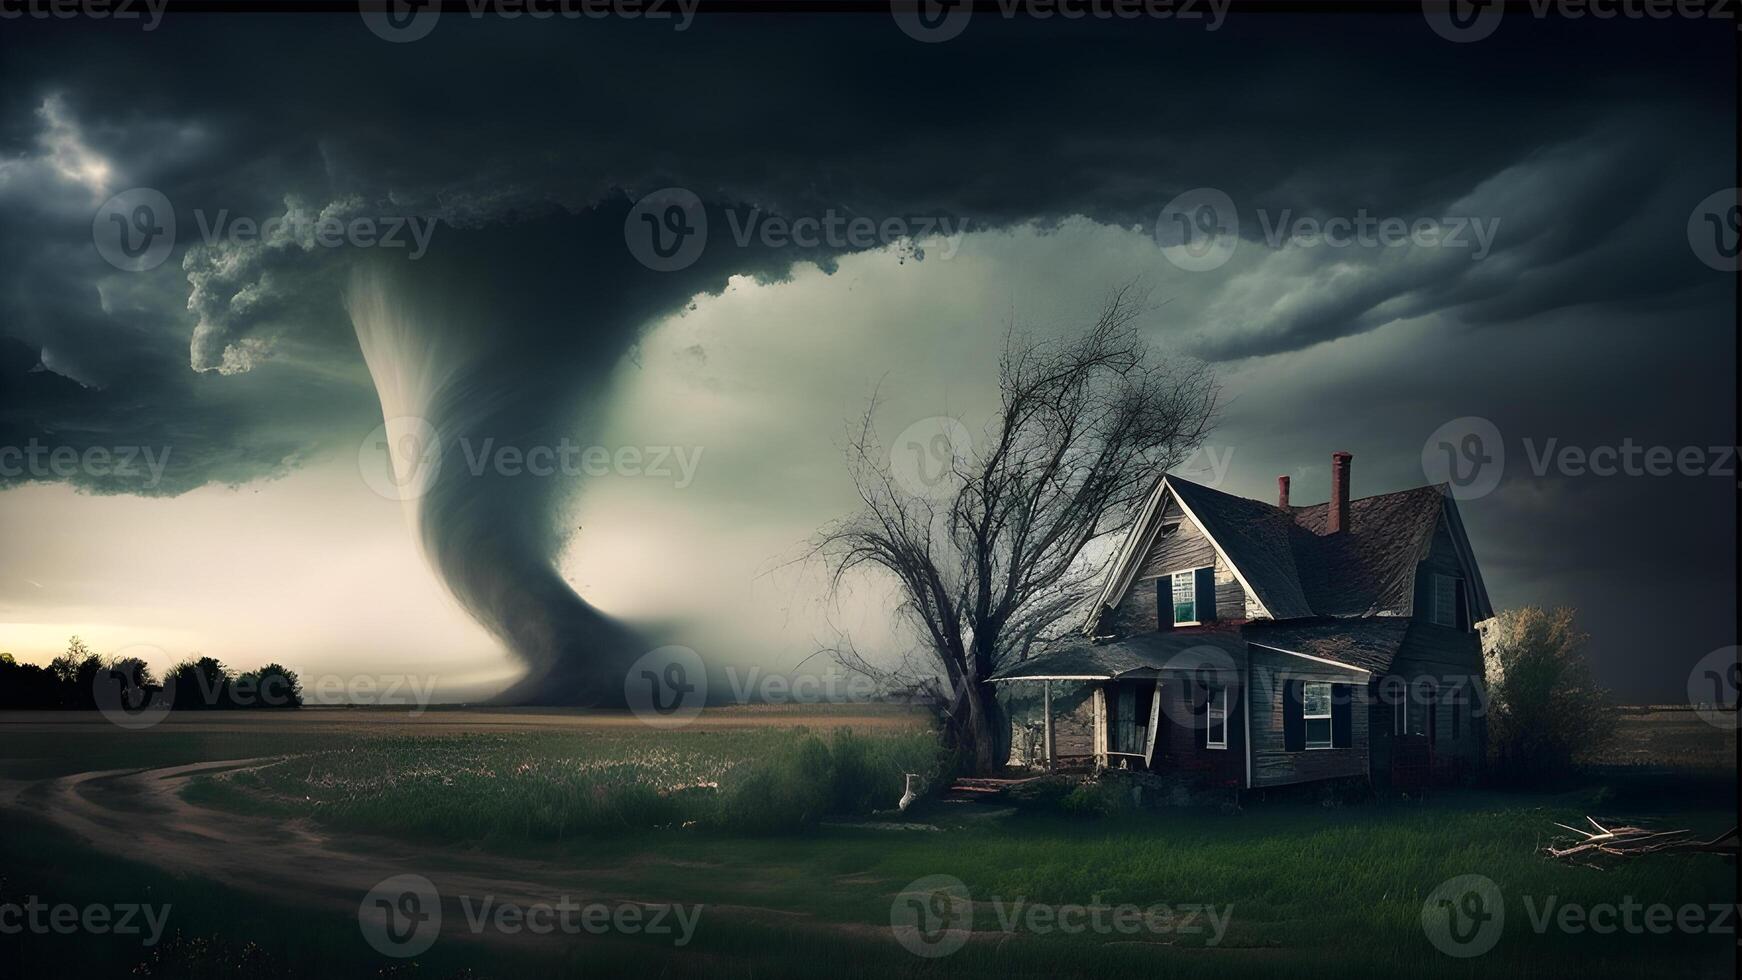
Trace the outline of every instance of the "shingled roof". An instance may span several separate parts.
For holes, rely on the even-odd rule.
[[[1245,639],[1255,644],[1334,661],[1381,674],[1389,670],[1411,624],[1407,618],[1387,616],[1352,620],[1332,618],[1278,622],[1257,621],[1245,624],[1243,628]]]
[[[1416,565],[1428,554],[1445,498],[1438,486],[1422,487],[1349,501],[1349,527],[1337,535],[1324,535],[1330,504],[1291,508],[1295,525],[1291,539],[1301,577],[1301,586],[1314,613],[1323,616],[1366,616],[1384,612],[1406,615],[1412,608]]]
[[[1297,528],[1289,514],[1276,506],[1222,492],[1170,476],[1166,480],[1185,510],[1224,551],[1271,615],[1279,619],[1310,616],[1315,613],[1303,591],[1292,538]]]
[[[1107,679],[1131,675],[1150,676],[1161,670],[1201,670],[1207,667],[1232,666],[1244,652],[1245,640],[1236,629],[1188,633],[1141,633],[1115,640],[1069,641],[1054,646],[1045,652],[1010,665],[992,675],[989,680],[996,681],[1052,678]]]
[[[1227,493],[1168,474],[1157,486],[1155,501],[1168,492],[1215,543],[1237,575],[1274,620],[1408,616],[1412,613],[1417,564],[1428,555],[1440,520],[1446,520],[1459,547],[1468,550],[1454,503],[1443,486],[1426,486],[1349,501],[1348,522],[1340,533],[1325,534],[1330,505],[1326,503],[1288,508]],[[1132,567],[1114,567],[1107,589],[1127,588]],[[1479,612],[1492,616],[1478,572],[1471,573]],[[1142,560],[1133,548],[1121,559],[1130,563]],[[1118,596],[1108,593],[1102,601],[1114,603]],[[1152,503],[1146,516],[1160,512]]]

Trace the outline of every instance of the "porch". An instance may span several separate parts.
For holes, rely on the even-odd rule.
[[[1107,642],[1085,642],[1057,649],[1008,668],[993,677],[1010,722],[1009,766],[1036,771],[1060,772],[1120,769],[1193,778],[1217,786],[1244,786],[1246,775],[1245,643],[1236,636],[1210,633],[1148,635]]]

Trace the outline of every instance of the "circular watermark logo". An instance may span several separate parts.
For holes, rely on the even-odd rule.
[[[1430,942],[1444,954],[1457,958],[1469,958],[1488,952],[1498,942],[1504,927],[1504,904],[1499,885],[1483,875],[1468,874],[1455,877],[1442,883],[1431,892],[1424,903],[1421,916],[1423,928]]]
[[[161,648],[145,644],[134,644],[115,652],[107,665],[98,671],[93,679],[93,697],[96,706],[105,719],[123,729],[136,730],[153,727],[169,714],[174,702],[175,680],[173,676],[165,677],[161,685],[149,684],[148,661],[167,662],[167,657]]]
[[[173,249],[176,237],[176,220],[172,203],[157,189],[141,187],[123,191],[108,199],[97,211],[92,228],[93,243],[101,257],[115,268],[130,272],[141,272],[155,269],[165,261]]]
[[[893,900],[890,911],[891,929],[898,942],[911,953],[924,958],[938,958],[953,954],[965,944],[972,931],[973,907],[967,887],[961,880],[949,875],[938,874],[921,877],[908,884]]]
[[[1707,266],[1722,272],[1742,271],[1742,189],[1733,187],[1713,193],[1700,202],[1690,214],[1687,224],[1687,235],[1694,254]]]
[[[1742,684],[1742,667],[1738,661],[1742,647],[1728,646],[1711,652],[1701,659],[1689,674],[1688,683],[1689,700],[1697,715],[1709,724],[1727,731],[1735,731],[1738,727],[1738,697]]]
[[[670,645],[651,650],[636,660],[625,673],[624,690],[626,702],[634,713],[645,723],[660,727],[679,727],[692,721],[701,713],[707,698],[707,669],[699,653],[689,647]]]
[[[1423,15],[1431,29],[1442,38],[1455,43],[1471,43],[1480,41],[1492,35],[1498,27],[1504,11],[1504,0],[1423,0]]]
[[[945,416],[933,416],[914,422],[899,433],[889,448],[891,475],[903,489],[917,497],[940,502],[951,499],[958,488],[957,474],[970,462],[973,445],[972,434],[960,420]]]
[[[1213,645],[1203,644],[1190,647],[1171,656],[1163,667],[1163,683],[1158,695],[1161,699],[1160,714],[1172,723],[1190,730],[1208,723],[1208,712],[1215,707],[1223,712],[1222,723],[1226,725],[1236,703],[1242,674],[1234,660],[1227,652]],[[1183,688],[1193,693],[1192,697],[1174,697],[1175,677],[1192,687]],[[1163,592],[1172,590],[1170,580],[1165,576],[1161,579]],[[1158,600],[1171,601],[1171,595],[1158,595]],[[1139,725],[1147,725],[1147,719],[1139,719]],[[1228,691],[1225,698],[1218,692]]]
[[[414,416],[400,416],[387,420],[370,432],[358,447],[358,471],[371,490],[387,499],[404,501],[418,499],[431,489],[442,465],[442,449],[437,431],[426,419]]]
[[[367,892],[358,909],[359,928],[369,945],[383,955],[396,958],[412,957],[428,951],[441,931],[442,912],[439,894],[430,879],[416,874],[400,874],[382,880]]]
[[[900,30],[909,37],[923,43],[941,43],[959,36],[966,28],[972,13],[972,0],[891,0],[892,15]]]
[[[1492,422],[1482,417],[1467,416],[1451,420],[1435,430],[1424,443],[1421,456],[1423,472],[1430,484],[1447,484],[1456,500],[1476,499],[1491,493],[1501,482],[1505,466],[1505,446],[1499,430]]]
[[[1176,267],[1189,271],[1209,271],[1220,267],[1232,257],[1239,240],[1239,223],[1237,210],[1230,196],[1216,188],[1203,187],[1184,192],[1168,202],[1158,216],[1153,235],[1165,258]]]
[[[649,193],[638,200],[628,213],[624,225],[625,241],[632,255],[644,266],[658,272],[678,271],[692,265],[701,255],[707,241],[708,221],[702,202],[692,191],[679,187],[668,187]]]
[[[421,39],[433,32],[440,14],[440,0],[360,0],[360,14],[367,28],[378,37],[391,43],[410,43]]]

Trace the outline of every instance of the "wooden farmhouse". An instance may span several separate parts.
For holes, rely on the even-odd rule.
[[[1208,787],[1262,788],[1329,779],[1357,779],[1397,785],[1456,780],[1468,775],[1484,758],[1482,649],[1475,626],[1494,614],[1454,500],[1440,485],[1350,500],[1350,454],[1335,453],[1329,503],[1291,506],[1288,477],[1280,477],[1276,504],[1236,496],[1169,475],[1160,479],[1116,557],[1085,630],[993,675],[1011,722],[1011,766],[1038,768],[1121,768],[1182,777]]]

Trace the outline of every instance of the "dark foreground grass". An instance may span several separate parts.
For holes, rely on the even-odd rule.
[[[414,964],[382,958],[363,943],[353,911],[310,910],[290,896],[266,901],[128,861],[100,858],[66,835],[26,820],[0,834],[0,903],[31,893],[53,901],[172,901],[181,942],[153,951],[104,937],[0,937],[0,976],[183,976],[640,977],[1138,976],[1733,977],[1735,968],[1734,914],[1726,932],[1571,932],[1532,920],[1547,908],[1632,904],[1709,907],[1736,903],[1735,863],[1712,855],[1663,855],[1590,868],[1543,859],[1541,845],[1587,815],[1714,832],[1735,823],[1734,797],[1711,782],[1656,776],[1560,793],[1444,793],[1425,803],[1251,804],[1239,812],[1179,810],[1095,818],[1026,811],[1004,816],[933,803],[915,816],[942,829],[902,831],[843,828],[826,823],[733,824],[733,805],[790,815],[878,806],[889,771],[936,757],[928,739],[908,733],[850,736],[751,731],[533,734],[276,740],[271,746],[157,741],[159,760],[127,746],[78,742],[79,769],[285,753],[296,757],[252,775],[197,784],[200,802],[428,842],[431,866],[498,853],[535,854],[555,867],[581,868],[642,895],[705,905],[694,941],[680,949],[646,936],[581,936],[554,946],[444,938]],[[1465,873],[1490,877],[1504,896],[1504,927],[1493,950],[1467,961],[1440,954],[1422,931],[1423,902],[1440,882]],[[959,952],[934,960],[911,955],[890,931],[892,901],[911,881],[935,874],[959,878],[973,899],[973,936]],[[1004,926],[1017,904],[1170,906],[1213,906],[1228,924],[1220,937],[1203,928],[1111,935]],[[59,771],[54,744],[34,744],[32,768]],[[839,795],[870,782],[876,793]]]
[[[645,937],[578,937],[560,949],[444,940],[413,964],[385,959],[363,944],[354,917],[236,894],[196,879],[178,879],[132,862],[93,858],[78,842],[27,820],[0,839],[5,878],[0,902],[33,893],[53,901],[172,902],[172,943],[158,951],[103,937],[9,937],[0,944],[0,974],[7,976],[123,976],[142,965],[156,977],[409,976],[421,977],[644,976],[1260,976],[1342,977],[1383,975],[1588,977],[1734,975],[1733,934],[1646,935],[1536,932],[1529,911],[1547,902],[1704,904],[1735,901],[1732,866],[1712,856],[1664,856],[1597,870],[1548,862],[1532,853],[1551,821],[1581,813],[1583,798],[1519,799],[1471,795],[1425,807],[1376,805],[1336,809],[1292,805],[1236,814],[1171,814],[1091,822],[1048,816],[958,822],[952,830],[907,833],[822,829],[786,838],[667,831],[562,843],[549,859],[632,866],[639,888],[715,907],[752,904],[791,916],[703,919],[692,943],[680,949]],[[998,902],[1007,914],[1016,903],[1216,905],[1230,917],[1226,934],[1076,935],[1001,929]],[[1444,957],[1426,942],[1419,919],[1426,894],[1446,877],[1475,872],[1495,879],[1506,899],[1505,931],[1495,949],[1471,962]],[[975,938],[947,959],[920,959],[897,946],[888,927],[891,900],[909,881],[935,873],[958,876],[975,898]],[[1683,824],[1715,821],[1723,813],[1677,813]]]

